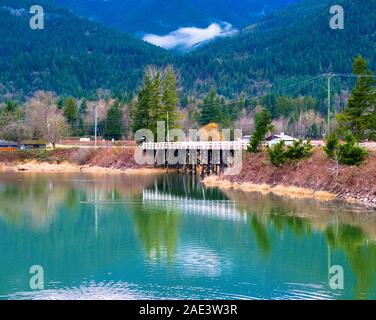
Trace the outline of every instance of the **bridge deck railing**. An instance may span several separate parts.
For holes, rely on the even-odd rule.
[[[184,141],[180,142],[165,142],[147,143],[143,143],[142,146],[143,150],[246,150],[248,145],[248,141],[200,141],[196,142],[188,141]]]

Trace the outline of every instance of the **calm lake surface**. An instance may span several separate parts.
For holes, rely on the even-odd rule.
[[[171,175],[166,177],[105,175],[0,173],[0,299],[271,299],[376,299],[376,214],[372,211],[352,209],[337,203],[320,203],[309,200],[293,200],[270,195],[246,194],[239,191],[221,192],[215,189],[204,189],[199,181],[192,178]],[[44,271],[44,290],[31,290],[29,283],[32,276],[29,271],[33,265],[42,266]],[[334,290],[329,284],[329,269],[336,265],[343,268],[344,290]]]

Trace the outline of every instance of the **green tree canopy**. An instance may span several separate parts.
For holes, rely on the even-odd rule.
[[[199,121],[201,125],[205,125],[213,122],[216,123],[221,123],[222,119],[221,101],[220,98],[214,89],[211,89],[208,95],[204,98],[203,102],[204,103],[198,107],[201,111],[201,115]]]
[[[121,114],[121,110],[120,105],[118,101],[115,101],[115,102],[110,108],[108,111],[105,126],[105,131],[104,135],[105,139],[109,139],[120,140],[122,137],[122,131]]]
[[[151,128],[152,124],[152,120],[153,102],[155,88],[154,83],[155,82],[152,70],[149,68],[145,71],[143,83],[141,87],[138,92],[138,98],[137,102],[133,111],[133,131],[135,132],[138,130]]]
[[[165,71],[164,79],[162,85],[163,92],[161,113],[158,120],[168,121],[168,125],[170,129],[177,127],[178,116],[177,111],[177,107],[179,99],[177,88],[177,78],[174,70],[172,66],[168,66]]]
[[[356,84],[352,91],[347,105],[342,113],[337,115],[338,127],[339,131],[343,133],[350,132],[353,134],[358,141],[369,138],[376,138],[376,92],[373,86],[375,83],[372,72],[369,68],[366,60],[359,56],[354,60],[353,67],[353,74],[358,77]]]
[[[74,130],[77,126],[78,114],[78,109],[77,104],[74,98],[73,97],[69,97],[64,100],[63,105],[63,111],[64,117],[65,117],[70,128]]]
[[[250,152],[257,152],[259,151],[259,147],[261,143],[265,138],[266,134],[274,129],[274,127],[272,123],[272,115],[270,111],[266,109],[263,109],[262,111],[255,114],[255,130],[250,139],[248,150]]]
[[[146,69],[144,76],[144,80],[143,84],[139,90],[137,102],[132,113],[133,123],[133,130],[134,132],[140,129],[149,129],[156,133],[157,125],[158,120],[167,122],[167,116],[170,129],[178,126],[178,118],[177,107],[179,99],[177,87],[177,78],[173,68],[169,65],[165,70],[161,70],[150,67]]]

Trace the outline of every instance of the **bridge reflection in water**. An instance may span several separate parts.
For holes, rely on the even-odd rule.
[[[169,209],[173,209],[178,210],[184,214],[198,215],[216,219],[242,222],[247,223],[247,215],[243,214],[238,210],[236,208],[235,202],[230,200],[213,200],[197,199],[184,195],[175,195],[162,192],[157,189],[153,190],[143,190],[143,202],[146,206],[150,206]]]

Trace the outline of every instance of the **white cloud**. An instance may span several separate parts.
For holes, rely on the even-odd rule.
[[[211,23],[207,28],[187,27],[181,28],[163,36],[152,34],[147,34],[142,38],[148,42],[166,49],[189,49],[203,42],[211,40],[217,37],[229,36],[233,34],[238,31],[233,28],[231,24],[226,23],[221,26],[220,24],[216,23]]]
[[[15,9],[11,7],[5,6],[1,6],[3,7],[0,7],[1,9],[5,9],[7,11],[12,15],[17,16],[22,16],[27,14],[27,11],[23,8],[19,9]]]

